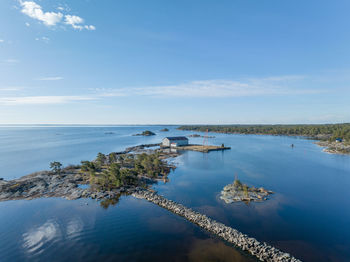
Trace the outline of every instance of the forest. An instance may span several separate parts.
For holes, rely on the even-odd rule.
[[[212,132],[234,134],[257,134],[280,135],[301,136],[305,136],[313,139],[334,141],[338,138],[348,142],[350,141],[350,123],[345,123],[341,124],[328,124],[306,125],[187,125],[181,126],[177,129],[184,130],[206,132]]]

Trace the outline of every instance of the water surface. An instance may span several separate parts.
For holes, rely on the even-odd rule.
[[[210,139],[208,143],[231,146],[231,150],[206,154],[195,152],[186,152],[174,160],[178,167],[170,176],[170,182],[154,185],[155,189],[168,198],[188,206],[260,240],[265,241],[306,261],[350,261],[350,227],[348,222],[350,218],[350,156],[325,154],[312,141],[298,138],[273,136],[209,134],[217,137]],[[127,196],[122,196],[119,201],[102,207],[98,201],[83,199],[72,201],[61,199],[41,199],[29,201],[12,201],[0,203],[0,261],[92,261],[97,260],[116,261],[256,261],[254,259],[179,217],[150,203]],[[106,153],[122,150],[126,147],[144,143],[157,143],[165,136],[186,135],[192,132],[179,131],[173,126],[167,126],[171,132],[158,132],[166,126],[113,126],[109,127],[0,127],[0,158],[1,178],[10,179],[47,168],[50,161],[61,161],[64,165],[77,164],[82,160],[92,160],[99,152]],[[242,203],[226,204],[218,198],[219,192],[227,184],[233,181],[235,174],[248,185],[261,186],[276,192],[267,202],[246,204]],[[147,129],[156,132],[156,136],[149,137],[131,136]],[[202,143],[204,138],[189,138],[192,143]]]

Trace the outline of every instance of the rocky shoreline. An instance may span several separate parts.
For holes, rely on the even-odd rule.
[[[132,194],[135,198],[144,199],[183,217],[189,221],[212,233],[230,243],[249,253],[257,258],[261,261],[272,262],[301,262],[301,260],[295,258],[289,254],[281,251],[265,243],[260,242],[254,238],[252,238],[230,227],[229,227],[193,210],[175,202],[167,199],[153,192],[141,189],[136,189]]]
[[[86,173],[81,170],[81,166],[68,166],[57,173],[50,171],[41,171],[16,179],[7,181],[3,179],[0,179],[0,201],[21,200],[29,200],[44,197],[60,197],[72,200],[81,198],[104,199],[111,199],[116,197],[122,193],[127,193],[132,192],[137,185],[122,186],[109,190],[99,190],[93,186],[90,185]],[[158,144],[144,144],[127,148],[124,151],[120,152],[115,152],[116,155],[123,155],[132,152],[136,154],[141,153],[151,153],[155,151],[149,147],[155,147],[160,145]],[[139,175],[139,180],[140,184],[149,185],[159,180],[159,177],[150,178],[145,176]],[[162,154],[159,159],[165,159],[178,156],[178,153],[168,152],[161,150]],[[168,162],[167,166],[171,169],[176,167]],[[87,186],[87,188],[82,188],[81,185]]]
[[[350,154],[350,144],[346,144],[343,142],[333,142],[323,141],[319,141],[314,143],[322,147],[326,147],[322,150],[325,152],[333,154]]]
[[[104,199],[108,198],[109,199],[114,198],[123,193],[127,192],[132,188],[123,187],[109,191],[97,191],[89,187],[84,189],[79,187],[79,185],[84,184],[83,175],[78,172],[78,168],[65,173],[55,174],[49,171],[38,172],[21,178],[9,181],[1,180],[0,183],[0,201],[21,200],[30,200],[38,198],[59,197],[65,198],[69,200],[73,200],[81,198]]]
[[[221,192],[220,197],[220,199],[224,200],[227,204],[240,201],[249,202],[254,201],[258,202],[262,201],[267,200],[268,195],[273,194],[273,192],[269,190],[267,190],[261,187],[260,188],[250,187],[246,186],[248,185],[242,184],[239,180],[235,180],[234,183],[225,186]]]

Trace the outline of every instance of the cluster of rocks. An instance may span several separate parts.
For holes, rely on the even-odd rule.
[[[134,134],[133,136],[150,136],[157,135],[153,132],[148,130],[144,131],[143,132],[138,134]]]
[[[346,144],[343,142],[335,142],[323,141],[320,141],[316,142],[316,144],[322,147],[326,147],[322,150],[325,152],[335,154],[350,154],[350,144]]]
[[[142,151],[142,150],[152,147],[156,147],[162,145],[159,143],[156,143],[152,144],[143,144],[131,147],[126,148],[125,151],[121,152],[119,152],[119,154],[122,153],[126,153]]]
[[[267,196],[271,194],[273,194],[273,192],[265,189],[261,187],[260,188],[250,187],[244,184],[242,185],[239,181],[238,183],[237,180],[233,183],[225,186],[221,192],[220,199],[224,200],[227,204],[234,202],[243,201],[247,202],[254,201],[262,201],[267,200]]]
[[[175,202],[167,199],[153,192],[142,189],[137,189],[131,194],[137,198],[144,199],[183,217],[193,223],[197,224],[202,228],[220,237],[228,242],[233,244],[241,249],[250,253],[261,261],[274,262],[301,262],[300,260],[293,257],[289,254],[281,251],[265,243],[260,242],[254,238],[252,238],[230,227],[229,227],[193,210]]]

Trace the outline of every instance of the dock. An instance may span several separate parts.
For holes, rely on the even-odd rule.
[[[231,149],[231,147],[220,146],[212,145],[202,145],[190,144],[190,145],[174,147],[175,149],[182,150],[198,151],[199,152],[207,153],[211,151],[222,151]]]

